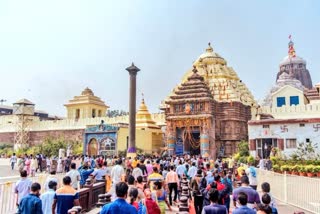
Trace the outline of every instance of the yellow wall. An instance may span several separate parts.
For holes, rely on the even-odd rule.
[[[98,114],[99,110],[101,111],[101,115],[100,117],[102,117],[106,116],[106,111],[107,109],[108,108],[97,105],[91,104],[74,104],[76,105],[68,106],[67,107],[67,117],[70,119],[75,119],[76,117],[76,109],[80,109],[80,117],[78,118],[92,118],[92,110],[95,109],[96,109],[96,117],[99,117]]]
[[[303,104],[307,104],[308,103],[306,98],[305,97],[303,92],[291,86],[286,86],[280,89],[272,95],[273,108],[277,106],[277,97],[285,97],[286,101],[286,105],[289,106],[290,106],[290,96],[299,96],[299,105]]]
[[[136,129],[136,148],[143,149],[145,153],[149,153],[150,154],[153,152],[158,152],[162,146],[162,134],[160,130],[152,130],[148,129],[146,130]],[[117,141],[117,150],[120,151],[126,151],[127,149],[127,138],[129,135],[129,129],[127,128],[120,128],[118,132]]]

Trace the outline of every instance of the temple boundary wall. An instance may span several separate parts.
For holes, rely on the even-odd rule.
[[[262,107],[257,111],[260,113],[266,114],[270,114],[276,119],[285,119],[306,118],[312,118],[319,117],[320,115],[320,103],[313,103],[315,104],[311,104],[292,106],[272,107],[268,107],[264,106]]]
[[[118,117],[112,117],[114,118],[106,117],[87,118],[79,119],[69,119],[57,120],[43,121],[35,120],[30,122],[28,126],[28,131],[36,131],[57,130],[65,130],[84,129],[90,126],[101,124],[101,120],[104,120],[104,123],[114,125],[120,123],[125,123],[127,124],[129,120],[129,116],[120,116]],[[12,116],[9,118],[6,116],[0,118],[0,133],[13,132],[17,132],[17,118]],[[160,113],[151,115],[153,120],[160,126],[165,125],[165,115]]]

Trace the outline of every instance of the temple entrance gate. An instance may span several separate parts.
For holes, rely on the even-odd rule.
[[[97,155],[98,153],[98,144],[96,139],[94,138],[93,138],[89,141],[88,148],[88,155],[90,156]]]
[[[104,124],[104,121],[101,121],[101,124],[87,128],[85,131],[84,144],[84,154],[86,154],[90,156],[95,155],[101,155],[110,156],[117,155],[117,133],[119,128],[111,125]]]

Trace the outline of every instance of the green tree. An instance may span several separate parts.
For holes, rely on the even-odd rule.
[[[249,156],[249,147],[248,142],[244,141],[241,141],[238,145],[238,150],[241,157],[246,156],[244,157]]]

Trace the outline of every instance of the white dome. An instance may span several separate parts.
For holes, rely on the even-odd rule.
[[[291,64],[298,64],[303,63],[301,64],[306,64],[306,61],[302,58],[298,56],[294,57],[285,56],[287,57],[283,57],[285,58],[281,61],[279,66],[282,67],[280,66]]]

